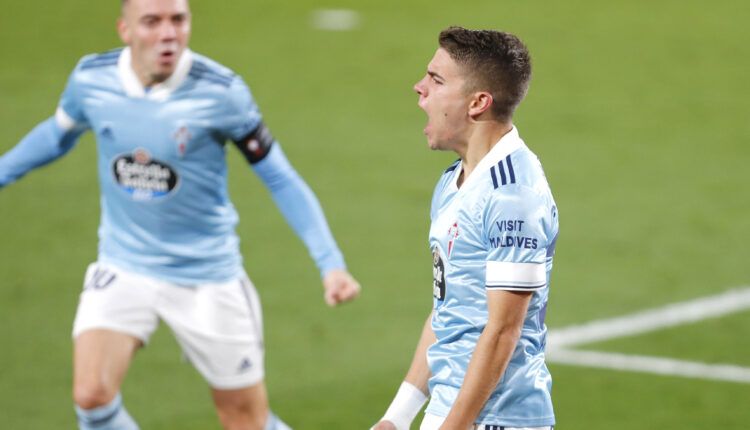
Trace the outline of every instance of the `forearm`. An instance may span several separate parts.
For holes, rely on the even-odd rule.
[[[58,126],[54,118],[49,118],[38,125],[30,132],[12,149],[0,157],[0,188],[5,186],[17,180],[31,170],[51,162],[68,152],[75,144],[82,131],[64,130]]]
[[[334,239],[326,220],[320,204],[313,192],[289,163],[279,145],[275,144],[267,156],[261,161],[253,165],[254,170],[270,191],[273,199],[288,223],[304,243],[319,269],[322,276],[332,269],[341,269],[345,268],[343,257]]]
[[[431,326],[432,313],[430,313],[425,323],[418,343],[409,369],[404,380],[418,388],[427,396],[429,396],[428,386],[428,382],[431,375],[427,360],[427,349],[436,342],[436,338]]]
[[[425,323],[408,372],[397,393],[380,422],[373,429],[385,429],[408,430],[412,422],[423,406],[429,396],[428,389],[428,383],[430,376],[430,372],[426,357],[427,348],[435,342],[435,336],[431,326],[431,313]]]
[[[488,326],[480,336],[475,350],[470,361],[464,381],[457,398],[450,411],[441,429],[465,429],[474,423],[481,410],[500,380],[506,369],[520,336],[520,330],[512,327],[496,328]]]

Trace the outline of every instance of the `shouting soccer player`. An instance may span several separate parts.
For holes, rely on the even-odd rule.
[[[187,48],[191,27],[191,16],[187,0],[124,0],[117,30],[126,47],[81,59],[70,77],[54,117],[42,122],[0,160],[0,187],[10,184],[32,169],[50,162],[67,153],[86,130],[94,131],[98,146],[98,172],[102,197],[98,259],[87,270],[74,325],[74,398],[80,429],[138,429],[121,402],[120,387],[135,351],[149,340],[160,318],[170,326],[187,357],[209,383],[221,423],[228,429],[284,429],[289,428],[269,411],[264,379],[264,359],[261,310],[256,290],[244,272],[235,227],[238,215],[228,197],[224,142],[232,140],[270,191],[283,215],[307,246],[322,275],[325,301],[331,306],[354,299],[361,287],[348,272],[315,196],[288,162],[281,148],[269,132],[247,86],[237,74]]]
[[[430,401],[420,428],[424,430],[511,429],[546,430],[555,424],[550,392],[551,379],[543,358],[546,341],[545,319],[551,269],[558,229],[558,211],[538,159],[522,141],[511,117],[527,91],[531,73],[530,57],[524,44],[512,34],[494,31],[474,31],[451,26],[439,35],[439,48],[428,65],[426,76],[415,85],[420,107],[427,113],[428,123],[424,130],[430,149],[455,151],[461,158],[446,170],[436,186],[432,201],[429,239],[433,256],[433,310],[425,324],[411,366],[390,407],[374,430],[407,430],[429,395]]]

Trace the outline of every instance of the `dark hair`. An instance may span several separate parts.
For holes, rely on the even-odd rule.
[[[490,30],[471,30],[454,26],[443,30],[439,36],[439,44],[461,68],[465,74],[470,91],[482,90],[490,92],[493,98],[492,111],[497,119],[504,121],[511,119],[514,111],[526,94],[531,76],[531,60],[527,48],[519,38],[509,33]]]

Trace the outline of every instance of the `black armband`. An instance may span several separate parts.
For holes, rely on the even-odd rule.
[[[253,132],[238,141],[234,142],[237,147],[250,164],[254,164],[264,159],[270,151],[274,141],[274,139],[266,125],[261,121]]]

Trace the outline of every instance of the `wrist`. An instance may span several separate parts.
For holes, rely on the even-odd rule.
[[[427,400],[427,397],[420,389],[408,382],[403,381],[397,393],[382,419],[392,422],[398,430],[408,430],[412,422]]]

